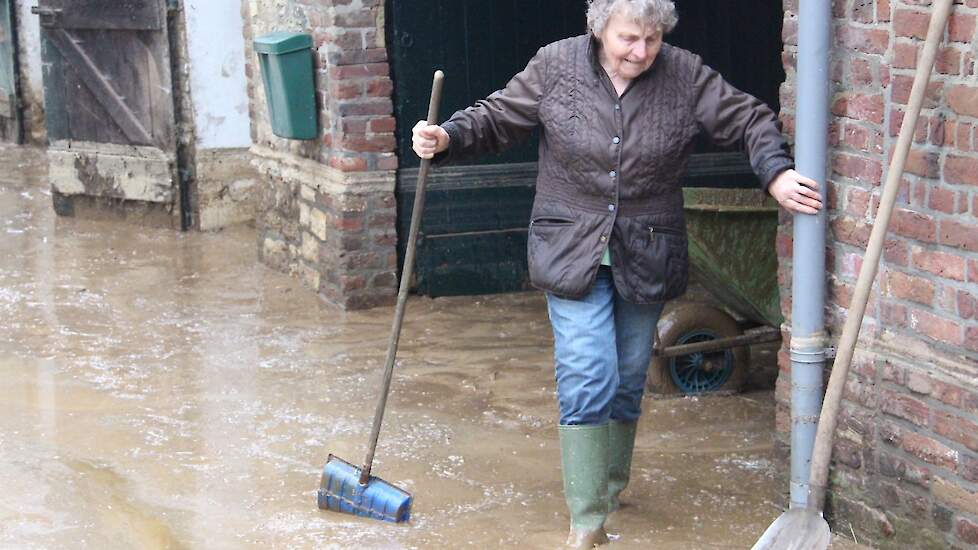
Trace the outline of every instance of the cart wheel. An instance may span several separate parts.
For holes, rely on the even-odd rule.
[[[654,357],[648,375],[647,388],[653,395],[687,395],[714,392],[732,393],[741,390],[748,374],[749,348],[745,346],[710,353],[699,353],[667,358]],[[689,304],[676,308],[665,315],[659,320],[657,349],[662,349],[670,346],[697,343],[721,338],[737,336],[741,334],[736,321],[723,311],[711,306],[699,304]]]

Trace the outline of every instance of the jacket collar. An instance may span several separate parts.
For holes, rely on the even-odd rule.
[[[587,57],[591,67],[598,76],[605,74],[604,68],[601,66],[600,61],[599,54],[601,46],[596,37],[592,33],[588,33]]]

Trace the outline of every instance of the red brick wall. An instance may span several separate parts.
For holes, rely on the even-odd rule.
[[[978,542],[978,266],[978,77],[975,65],[978,0],[957,0],[938,58],[914,140],[847,389],[846,401],[834,452],[832,505],[838,528],[848,533],[849,526],[886,547],[965,547]],[[827,237],[827,322],[833,342],[840,335],[877,208],[884,178],[909,96],[915,66],[929,22],[931,0],[836,0],[833,4],[836,44],[832,54],[833,95],[831,105],[829,196],[829,229]],[[783,118],[787,130],[793,133],[798,0],[786,0],[784,26],[786,82],[782,89]],[[778,238],[783,313],[790,315],[791,223],[786,218]],[[790,361],[782,352],[778,388],[778,427],[783,433],[789,428]]]
[[[391,97],[393,90],[384,38],[382,0],[303,0],[309,7],[309,22],[317,49],[320,69],[318,89],[323,110],[322,124],[324,129],[323,145],[328,149],[327,161],[330,166],[344,171],[391,170],[396,168],[393,108]]]
[[[247,37],[277,30],[305,31],[313,36],[316,95],[319,108],[320,138],[314,141],[287,141],[271,134],[259,71],[253,52],[248,52],[253,138],[266,181],[261,189],[257,216],[259,257],[270,266],[297,274],[326,300],[346,308],[361,308],[391,302],[397,285],[394,174],[396,166],[392,86],[384,38],[383,0],[244,0]]]
[[[311,143],[285,140],[272,135],[264,102],[260,72],[253,51],[248,50],[247,73],[250,82],[249,91],[252,101],[253,141],[276,150],[287,150],[299,156],[317,160],[343,171],[391,170],[396,168],[393,109],[391,95],[393,91],[383,33],[383,0],[295,0],[286,8],[271,0],[244,0],[242,6],[245,22],[245,32],[249,45],[253,37],[279,29],[312,34],[317,102],[319,109],[320,140]]]

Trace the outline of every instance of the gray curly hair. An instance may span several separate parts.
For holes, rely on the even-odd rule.
[[[612,15],[619,12],[625,15],[634,17],[637,22],[651,23],[659,27],[663,34],[667,34],[672,31],[678,22],[678,18],[673,0],[589,0],[586,17],[589,31],[596,36],[600,36]]]

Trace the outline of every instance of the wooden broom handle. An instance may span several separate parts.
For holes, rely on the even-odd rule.
[[[408,240],[401,276],[393,324],[389,342],[382,384],[367,452],[360,474],[359,485],[365,485],[369,482],[370,473],[388,397],[404,313],[414,266],[417,238],[424,206],[426,180],[431,161],[430,159],[422,159],[420,163]],[[434,74],[427,120],[429,125],[436,124],[444,77],[444,73],[438,69]]]

